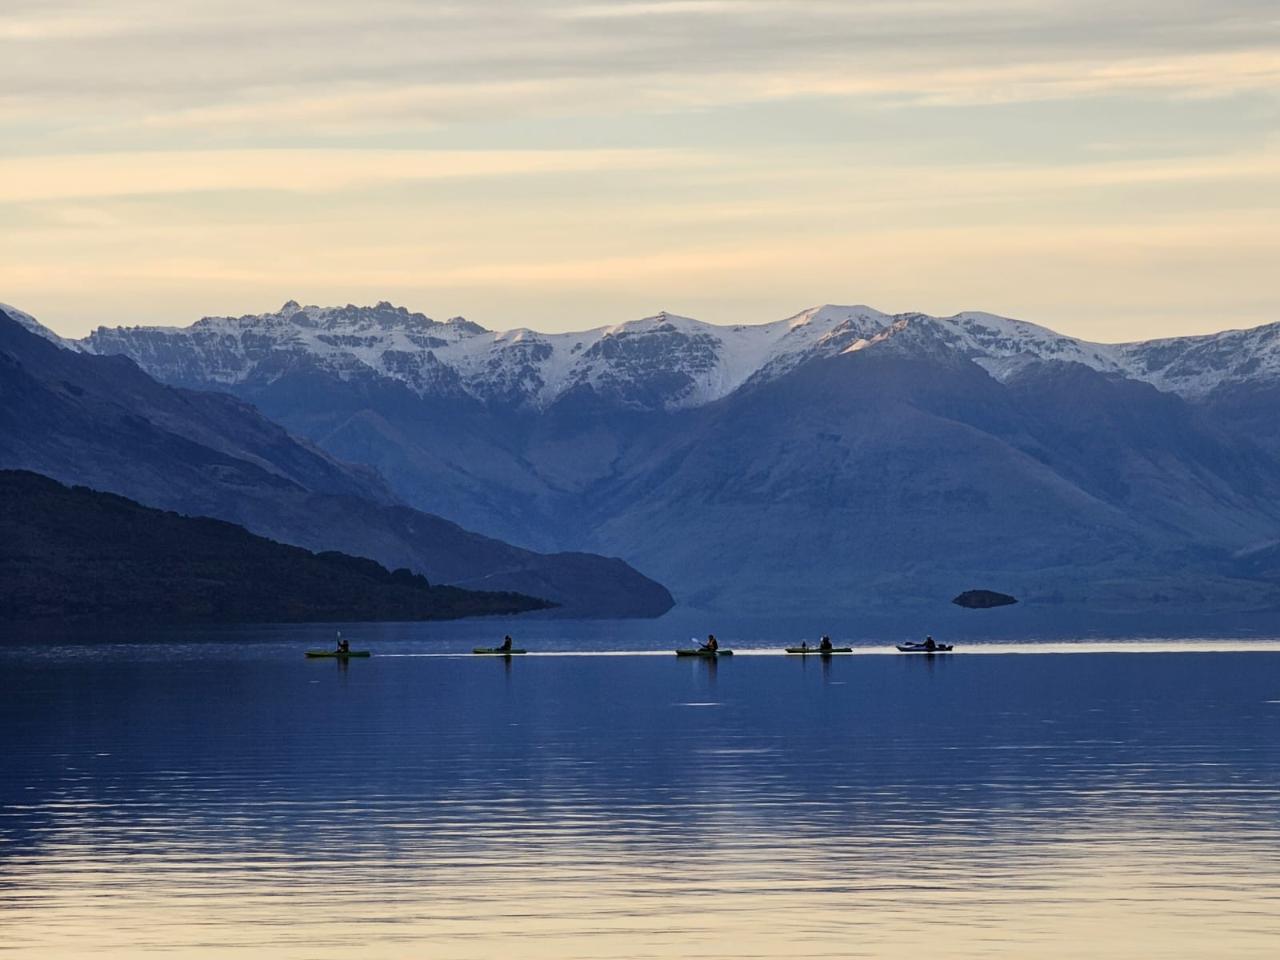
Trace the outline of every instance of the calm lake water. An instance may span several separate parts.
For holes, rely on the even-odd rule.
[[[491,624],[346,628],[375,657],[347,664],[302,659],[305,647],[329,643],[331,629],[305,627],[142,634],[94,645],[76,637],[20,638],[8,646],[0,684],[0,720],[7,735],[0,770],[0,954],[22,957],[498,958],[799,957],[1274,957],[1280,954],[1280,643],[1050,644],[1018,656],[1009,645],[973,645],[950,657],[883,656],[884,645],[824,663],[752,650],[718,663],[678,660],[652,628],[541,624],[517,638],[548,653],[505,660],[452,655],[507,628]]]

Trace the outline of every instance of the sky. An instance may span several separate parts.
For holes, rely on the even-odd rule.
[[[769,322],[818,303],[864,303],[889,312],[987,310],[1107,342],[1280,322],[1280,5],[1274,0],[512,0],[425,3],[402,0],[4,0],[0,5],[0,297],[71,337],[103,324],[186,324],[204,315],[268,312],[289,299],[326,305],[390,300],[439,318],[462,314],[490,328],[582,329],[668,311],[722,323]]]

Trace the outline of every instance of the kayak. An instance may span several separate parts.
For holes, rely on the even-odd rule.
[[[367,658],[371,656],[370,651],[355,651],[343,652],[328,650],[309,650],[304,654],[308,658],[336,658],[340,659],[355,658]]]
[[[720,650],[714,651],[699,649],[677,649],[675,652],[678,657],[702,657],[711,658],[719,656],[729,656],[733,654],[734,650]]]
[[[504,649],[495,647],[491,648],[478,647],[473,649],[473,654],[480,655],[487,655],[506,656],[522,654],[528,653],[523,649]]]
[[[896,645],[899,652],[910,653],[921,653],[926,654],[951,652],[953,648],[950,644],[938,644],[932,650],[922,644],[914,643]]]
[[[784,649],[787,654],[808,655],[818,655],[847,654],[852,653],[852,647],[832,648],[824,650],[817,647],[788,647]]]

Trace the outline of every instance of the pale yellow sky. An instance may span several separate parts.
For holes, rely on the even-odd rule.
[[[1102,341],[1171,335],[1280,321],[1280,13],[1273,0],[1014,0],[833,2],[825,0],[685,0],[595,3],[487,0],[468,3],[198,0],[7,0],[0,16],[0,297],[74,337],[101,323],[188,323],[204,314],[264,312],[291,298],[320,304],[393,300],[439,317],[461,314],[493,328],[577,329],[669,310],[716,322],[764,322],[821,302],[864,302],[888,311],[988,309]]]

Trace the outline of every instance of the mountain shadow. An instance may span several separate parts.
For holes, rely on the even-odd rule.
[[[265,622],[433,620],[482,615],[507,615],[549,608],[548,601],[513,593],[483,592],[434,585],[405,569],[392,572],[372,561],[334,552],[316,553],[268,540],[227,522],[148,508],[128,499],[79,486],[69,487],[32,472],[0,470],[0,620],[104,618],[116,622]]]
[[[372,469],[344,464],[262,416],[252,405],[225,394],[169,387],[156,382],[125,356],[102,357],[67,350],[33,333],[0,311],[0,468],[32,470],[55,479],[125,496],[151,507],[226,520],[271,539],[317,551],[333,550],[372,559],[391,569],[407,568],[437,583],[536,595],[557,604],[556,615],[587,617],[653,617],[668,611],[673,602],[668,590],[618,559],[579,552],[540,553],[471,532],[446,519],[405,506]]]

